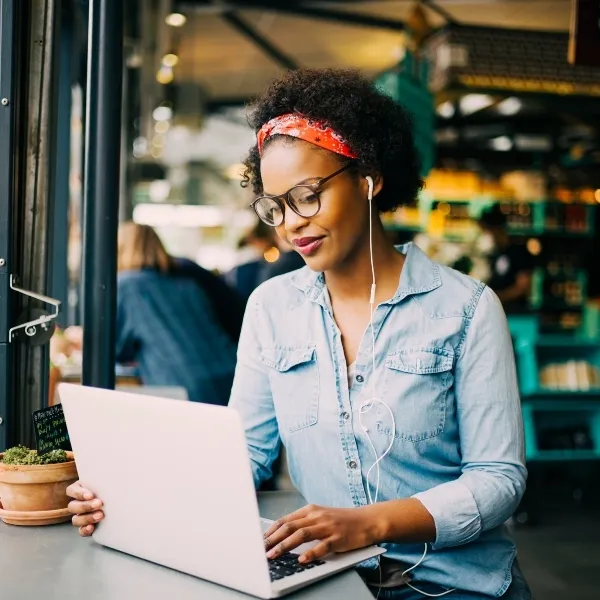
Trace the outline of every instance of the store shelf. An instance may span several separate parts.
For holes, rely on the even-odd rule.
[[[526,456],[528,461],[561,461],[596,460],[600,459],[600,403],[591,401],[569,402],[551,402],[533,401],[524,404],[522,409],[526,441]]]
[[[574,341],[569,345],[565,339],[561,342],[541,339],[541,342],[528,343],[522,342],[514,347],[518,363],[519,381],[522,397],[543,396],[600,396],[600,384],[597,380],[600,372],[600,346],[586,341],[582,345]],[[549,383],[544,383],[544,376]]]
[[[545,451],[537,451],[533,453],[527,453],[527,461],[581,461],[600,460],[600,452],[593,451],[577,450],[567,451],[569,450],[549,450]]]
[[[581,269],[566,270],[562,269],[553,274],[542,268],[536,268],[533,274],[530,301],[531,308],[535,310],[579,311],[583,309],[587,297],[588,277],[586,272]]]
[[[590,398],[600,400],[600,388],[591,390],[560,390],[544,388],[540,386],[533,392],[528,395],[541,399],[550,398],[550,399],[554,398],[562,400],[567,399],[572,399],[576,400],[585,398],[586,399]]]
[[[510,222],[512,217],[509,212],[507,230],[512,237],[543,237],[573,239],[585,239],[594,236],[594,212],[597,207],[590,204],[577,203],[569,204],[552,199],[543,199],[526,202],[505,199],[501,200],[486,196],[475,196],[471,198],[434,198],[425,193],[418,198],[418,209],[422,216],[422,225],[414,222],[404,223],[392,216],[384,223],[389,230],[432,233],[432,229],[439,230],[439,223],[433,228],[431,218],[433,213],[437,213],[441,204],[445,213],[461,206],[467,207],[468,219],[473,220],[474,226],[483,211],[495,204],[515,207],[515,217],[519,222],[515,224]],[[583,210],[585,226],[578,230],[574,230],[570,222],[555,222],[562,212],[570,207]],[[442,230],[437,237],[451,236],[455,239],[467,239],[473,233],[451,231],[451,215],[443,214],[442,219]],[[527,207],[523,215],[522,207]],[[521,221],[529,219],[529,223]]]
[[[519,380],[526,445],[526,461],[581,461],[600,460],[600,387],[580,390],[546,388],[540,381],[540,373],[545,366],[571,364],[566,381],[576,382],[576,365],[584,362],[595,367],[600,367],[600,341],[581,335],[540,335],[540,318],[534,315],[509,316],[509,328],[513,339]]]
[[[598,349],[598,341],[594,339],[590,339],[576,336],[552,335],[541,335],[536,339],[536,344],[538,347],[551,348],[571,348],[575,347],[582,348]]]

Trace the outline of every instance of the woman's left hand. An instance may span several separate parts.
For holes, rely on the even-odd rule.
[[[377,534],[377,523],[372,506],[352,508],[332,508],[309,505],[276,521],[265,533],[265,544],[268,558],[276,558],[308,542],[319,540],[319,543],[299,557],[299,562],[310,562],[333,552],[344,552],[365,547],[379,542]]]

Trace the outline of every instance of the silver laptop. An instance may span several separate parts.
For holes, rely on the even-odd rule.
[[[105,517],[94,533],[94,540],[100,544],[209,581],[265,599],[282,596],[383,553],[384,549],[374,546],[352,552],[329,555],[309,568],[301,568],[294,555],[286,557],[283,565],[267,560],[262,535],[271,522],[260,518],[243,427],[239,414],[230,408],[60,383],[58,391],[65,415],[81,483],[103,500]],[[297,548],[296,554],[308,549],[314,542]]]

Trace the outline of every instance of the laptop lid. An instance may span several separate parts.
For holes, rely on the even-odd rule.
[[[271,587],[258,509],[243,426],[237,412],[229,408],[61,383],[58,392],[63,408],[81,483],[103,500],[106,518],[97,528],[94,538],[98,543],[165,566],[229,587],[265,598],[270,597]],[[232,570],[230,560],[233,556],[243,557]]]

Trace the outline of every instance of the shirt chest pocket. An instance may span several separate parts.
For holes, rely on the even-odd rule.
[[[312,346],[296,348],[264,348],[261,354],[261,360],[269,369],[269,377],[273,399],[278,420],[283,429],[291,433],[316,424],[318,419],[320,385],[316,349]]]
[[[445,425],[448,397],[448,393],[453,383],[452,371],[454,360],[454,353],[450,350],[433,347],[422,347],[402,350],[388,354],[385,364],[384,399],[393,412],[396,426],[396,439],[415,442],[434,437],[442,433]],[[379,432],[389,436],[393,433],[387,419],[379,419],[377,424]]]

